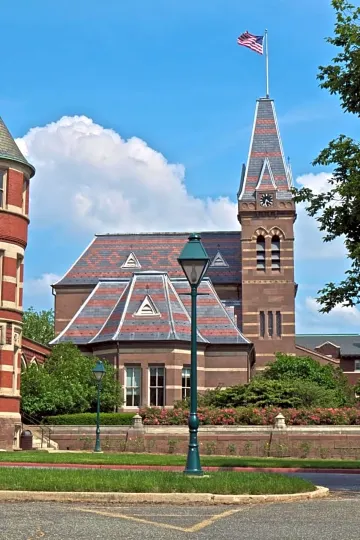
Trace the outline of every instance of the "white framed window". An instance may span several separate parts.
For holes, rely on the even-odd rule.
[[[139,407],[141,404],[141,367],[125,366],[125,405],[128,407]]]
[[[6,177],[7,179],[6,171],[0,169],[0,208],[4,208],[6,204]]]
[[[2,250],[0,250],[0,305],[2,301],[2,283],[3,277],[4,259],[4,251]]]
[[[22,211],[25,215],[26,211],[26,204],[28,185],[28,180],[24,175],[23,183],[22,202]]]
[[[20,295],[21,287],[21,266],[23,262],[23,257],[20,255],[17,256],[16,278],[16,299],[15,299],[17,307],[21,307],[21,293]]]
[[[356,371],[360,371],[360,359],[358,359],[354,361],[354,370]]]
[[[183,367],[182,372],[182,398],[183,400],[189,397],[190,395],[190,367]]]
[[[158,366],[153,366],[149,368],[149,402],[150,406],[164,407],[165,403],[165,368]]]

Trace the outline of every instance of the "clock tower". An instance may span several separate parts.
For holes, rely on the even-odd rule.
[[[261,371],[267,363],[273,359],[276,352],[295,353],[295,303],[296,285],[294,281],[294,231],[293,226],[296,216],[295,207],[291,192],[292,181],[291,170],[285,159],[273,99],[261,98],[257,102],[247,164],[243,166],[241,181],[238,197],[238,218],[242,228],[241,237],[242,281],[241,285],[242,317],[242,330],[245,336],[254,343],[256,352],[256,369]]]

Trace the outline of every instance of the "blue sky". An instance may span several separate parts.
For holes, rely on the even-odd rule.
[[[236,217],[226,214],[234,212],[241,166],[247,155],[256,98],[265,95],[264,58],[236,44],[236,37],[245,30],[258,34],[268,27],[270,62],[270,94],[275,101],[285,152],[291,159],[294,178],[302,177],[304,185],[320,186],[318,174],[331,172],[311,167],[311,162],[328,141],[343,132],[356,137],[355,120],[341,111],[338,100],[319,88],[316,76],[318,65],[328,63],[335,51],[324,40],[333,33],[334,15],[329,0],[256,0],[250,3],[233,0],[103,0],[64,0],[60,2],[16,0],[2,5],[2,42],[7,45],[2,54],[3,83],[0,88],[0,114],[37,168],[38,173],[33,182],[30,236],[26,260],[25,302],[41,309],[52,305],[48,282],[66,271],[97,232],[113,232],[137,228],[174,230],[199,224],[210,214],[208,227],[229,228]],[[296,277],[299,284],[297,331],[357,332],[360,316],[357,310],[338,309],[330,316],[320,317],[312,300],[324,282],[341,279],[346,263],[341,241],[323,249],[314,223],[299,211]],[[124,181],[107,163],[104,177],[101,168],[110,145],[114,144],[114,132],[121,136],[121,164],[129,171]],[[182,181],[186,192],[178,214],[170,195],[180,190]],[[78,131],[89,134],[88,152],[78,146]],[[156,198],[172,211],[158,219],[159,209],[152,200]],[[134,154],[141,155],[141,165],[133,171]],[[121,195],[116,207],[110,201]]]

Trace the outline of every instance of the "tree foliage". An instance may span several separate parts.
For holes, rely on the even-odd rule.
[[[36,417],[75,413],[92,412],[96,411],[97,395],[97,387],[91,370],[95,365],[97,357],[83,355],[76,346],[70,343],[54,345],[50,356],[43,366],[30,365],[22,376],[22,398],[21,407],[23,412]],[[112,412],[115,406],[121,403],[121,390],[115,378],[113,366],[104,361],[106,373],[102,381],[101,400],[101,411],[106,412]]]
[[[54,314],[53,309],[36,312],[33,307],[31,307],[23,313],[23,336],[38,342],[39,343],[46,345],[55,337],[54,330]]]
[[[322,312],[328,312],[339,303],[350,306],[360,303],[360,148],[359,142],[342,134],[329,143],[328,147],[320,152],[312,165],[331,166],[333,170],[328,191],[320,194],[314,193],[310,188],[294,189],[295,201],[307,203],[306,209],[309,215],[316,218],[320,229],[324,234],[324,241],[328,242],[338,237],[343,237],[350,261],[350,268],[346,271],[344,279],[338,284],[331,282],[317,293]],[[356,7],[346,0],[331,0],[336,14],[334,37],[327,38],[328,42],[337,48],[337,54],[329,65],[319,67],[318,79],[320,80],[320,87],[339,97],[341,106],[347,112],[360,116],[360,7]]]
[[[255,376],[248,384],[231,386],[225,389],[210,390],[199,396],[199,405],[203,407],[217,407],[221,408],[236,407],[279,407],[284,408],[339,407],[354,404],[354,393],[345,376],[340,369],[329,364],[322,365],[312,358],[282,354],[278,354],[276,360],[267,367],[262,374]],[[184,403],[177,406],[187,407],[188,403]]]

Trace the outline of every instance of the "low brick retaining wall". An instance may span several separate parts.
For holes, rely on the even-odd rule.
[[[262,457],[266,456],[275,457],[326,458],[355,459],[360,460],[360,426],[293,426],[279,429],[268,426],[201,426],[199,430],[199,441],[202,455],[228,455]],[[186,453],[188,442],[188,426],[144,426],[140,427],[118,426],[103,426],[101,430],[101,445],[103,451],[112,452]],[[60,450],[91,450],[95,443],[95,426],[51,426],[51,439],[57,442]]]

